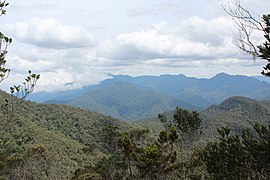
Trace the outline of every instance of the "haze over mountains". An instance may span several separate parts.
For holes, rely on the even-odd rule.
[[[208,79],[204,78],[200,78],[188,77],[182,74],[178,75],[144,76],[133,77],[124,75],[112,75],[112,78],[103,81],[97,85],[93,86],[88,86],[78,90],[66,91],[54,93],[39,93],[33,94],[30,98],[30,100],[41,102],[60,104],[66,104],[83,108],[124,120],[132,120],[143,119],[155,116],[156,114],[173,109],[177,106],[187,109],[198,110],[202,110],[213,104],[218,104],[232,96],[243,96],[259,100],[270,100],[270,84],[264,81],[259,80],[254,77],[250,77],[238,75],[229,75],[224,73],[220,73],[213,77]]]

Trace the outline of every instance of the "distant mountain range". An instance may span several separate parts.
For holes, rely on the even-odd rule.
[[[78,90],[66,91],[54,93],[37,93],[30,96],[30,100],[41,102],[60,104],[67,104],[84,108],[117,118],[124,120],[134,120],[148,118],[162,112],[173,109],[177,106],[187,109],[198,110],[202,110],[213,104],[218,104],[232,96],[243,96],[259,100],[270,100],[270,84],[265,81],[258,80],[259,77],[250,77],[238,75],[229,75],[224,73],[220,73],[213,77],[208,79],[204,78],[200,78],[188,77],[182,74],[178,75],[144,76],[133,77],[125,75],[112,75],[112,78],[103,81],[97,85],[93,86],[87,86]]]

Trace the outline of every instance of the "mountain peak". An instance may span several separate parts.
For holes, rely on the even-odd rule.
[[[221,73],[219,73],[212,77],[211,79],[217,78],[221,78],[233,76],[228,74],[227,74],[223,72]]]
[[[268,113],[265,112],[270,110],[267,109],[269,108],[265,108],[260,101],[257,101],[253,99],[245,97],[237,96],[233,96],[235,97],[231,97],[223,101],[220,105],[214,106],[212,106],[207,109],[208,111],[212,111],[229,112],[236,112],[240,113],[240,114],[244,112],[249,114],[255,117],[256,116],[260,116]]]
[[[228,109],[239,107],[245,104],[250,104],[255,103],[257,102],[253,99],[252,99],[245,97],[238,96],[234,96],[232,97],[231,97],[227,99],[220,104],[221,107],[226,108],[230,108]]]
[[[222,72],[215,75],[218,76],[227,76],[230,75],[224,72]]]

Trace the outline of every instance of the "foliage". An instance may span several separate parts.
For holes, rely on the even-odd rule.
[[[266,41],[262,44],[258,46],[259,52],[258,56],[262,59],[267,60],[268,62],[266,66],[262,68],[264,68],[263,72],[262,70],[262,75],[264,75],[270,77],[270,14],[266,14],[268,15],[263,15],[262,20],[262,21],[264,24],[265,25],[263,30],[265,34],[264,36],[265,40]]]
[[[174,110],[173,118],[172,120],[167,118],[165,115],[159,114],[158,116],[161,122],[166,129],[174,127],[176,127],[180,135],[181,139],[182,142],[187,145],[188,144],[193,144],[191,143],[195,140],[194,139],[199,137],[201,133],[201,128],[202,120],[200,117],[198,112],[196,111],[190,111],[176,107],[175,112]]]
[[[128,172],[128,177],[133,178],[142,178],[159,179],[167,176],[174,171],[177,167],[176,161],[177,157],[177,153],[174,149],[174,144],[178,137],[177,133],[175,128],[171,128],[168,132],[168,130],[161,131],[159,137],[155,142],[143,147],[138,146],[137,144],[133,143],[129,136],[125,134],[119,137],[118,145],[121,149],[122,154],[128,167],[127,166]]]
[[[6,13],[5,7],[9,5],[10,4],[5,1],[7,0],[2,1],[2,0],[0,2],[0,17],[3,15],[7,14]]]
[[[199,116],[199,113],[195,111],[190,112],[186,110],[182,109],[178,107],[177,107],[174,114],[174,122],[179,130],[183,133],[186,134],[195,134],[199,132],[201,127],[202,120]]]
[[[69,178],[75,170],[82,166],[95,164],[102,158],[115,152],[112,145],[108,144],[108,139],[105,137],[113,136],[113,132],[106,132],[111,127],[116,127],[117,134],[129,130],[132,126],[120,121],[92,112],[73,107],[59,105],[39,104],[26,101],[22,101],[21,105],[13,119],[9,124],[9,128],[0,129],[0,166],[4,164],[5,168],[4,169],[0,168],[0,175],[6,176],[10,174],[17,168],[12,166],[6,166],[8,157],[12,155],[13,157],[24,158],[23,154],[25,154],[29,149],[37,144],[40,144],[44,146],[46,150],[46,156],[49,163],[48,170],[50,172],[48,176],[63,177]],[[26,169],[27,165],[35,162],[34,158],[24,160],[24,165],[19,168],[21,170]],[[1,92],[0,97],[2,99],[9,95],[8,94]],[[0,111],[0,116],[2,116],[3,111]]]
[[[206,166],[206,169],[212,179],[270,179],[270,169],[270,126],[264,125],[255,124],[254,128],[257,134],[256,138],[252,135],[251,131],[247,129],[243,130],[241,136],[237,135],[230,135],[230,128],[225,127],[218,129],[220,136],[219,140],[216,142],[209,142],[203,151],[201,157]]]
[[[0,83],[9,76],[10,69],[5,68],[6,62],[7,62],[6,59],[5,59],[8,52],[7,49],[8,45],[12,42],[12,39],[6,36],[1,32],[0,33]],[[6,13],[5,7],[9,5],[10,4],[5,2],[7,1],[3,1],[3,3],[2,0],[0,2],[0,18],[3,14],[4,16]]]
[[[151,140],[146,136],[149,132],[147,130],[141,129],[134,129],[128,132],[124,133],[119,136],[117,141],[118,149],[113,155],[104,158],[97,162],[95,166],[86,166],[85,168],[77,170],[74,175],[74,179],[87,174],[96,173],[103,179],[163,179],[172,175],[179,167],[177,160],[177,153],[174,147],[174,144],[178,137],[177,133],[175,128],[171,128],[173,129],[161,131],[159,136],[157,140],[151,141],[145,144],[145,139]]]

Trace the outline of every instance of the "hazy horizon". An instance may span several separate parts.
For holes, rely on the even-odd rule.
[[[238,74],[229,74],[224,72],[220,72],[216,74],[215,75],[206,77],[190,76],[181,73],[177,74],[168,74],[170,73],[165,74],[153,75],[145,74],[134,76],[126,74],[112,74],[108,73],[108,77],[105,79],[101,81],[94,84],[87,84],[81,87],[77,87],[77,88],[73,86],[73,83],[68,84],[70,83],[65,84],[66,88],[62,89],[55,90],[49,91],[51,90],[43,90],[35,91],[34,94],[43,92],[47,93],[47,92],[51,93],[64,91],[75,90],[79,90],[85,88],[89,86],[93,86],[98,85],[103,82],[103,81],[112,79],[116,77],[116,78],[120,76],[126,76],[134,78],[141,77],[152,77],[171,76],[182,76],[182,75],[188,78],[206,79],[210,79],[216,77],[214,76],[220,75],[237,76],[244,76],[254,78],[260,81],[264,81],[270,84],[270,78],[261,75],[255,76],[249,76]]]

